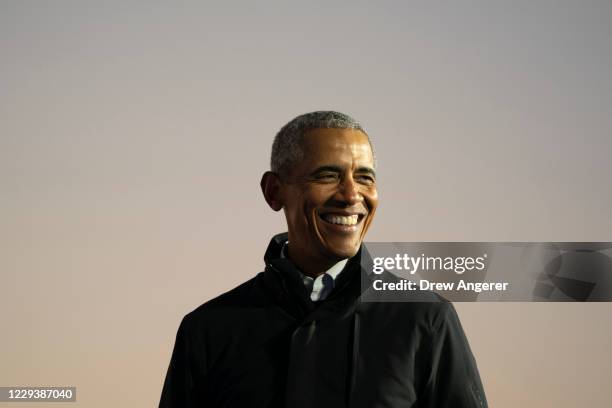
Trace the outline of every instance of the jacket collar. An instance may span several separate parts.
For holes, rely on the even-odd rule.
[[[309,315],[313,317],[332,312],[351,309],[350,305],[354,304],[358,299],[363,289],[361,284],[363,279],[370,279],[371,264],[372,262],[369,254],[363,244],[357,254],[350,258],[343,271],[336,280],[335,287],[330,296],[317,307],[311,300],[303,283],[302,274],[294,264],[288,259],[279,257],[284,244],[288,239],[288,233],[282,233],[274,236],[271,240],[265,253],[266,270],[264,274],[264,280],[266,285],[274,295],[283,308],[292,314],[304,317]]]
[[[284,244],[288,239],[288,233],[284,232],[276,235],[272,238],[265,253],[264,258],[266,265],[270,263],[273,259],[277,259],[281,258],[280,254]]]

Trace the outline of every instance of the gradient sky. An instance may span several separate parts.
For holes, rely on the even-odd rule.
[[[1,1],[0,6],[0,268],[1,279],[0,316],[5,326],[0,341],[0,385],[76,385],[79,407],[142,407],[156,405],[180,318],[203,302],[239,284],[263,268],[262,255],[270,236],[285,229],[283,216],[268,209],[259,190],[259,179],[268,166],[272,138],[281,126],[301,112],[333,108],[350,114],[361,121],[372,137],[378,159],[380,207],[368,237],[369,241],[612,241],[612,159],[612,3],[607,1],[333,2],[247,2]],[[612,396],[604,382],[611,364],[612,304],[487,304],[457,304],[492,407],[567,407],[612,405]]]

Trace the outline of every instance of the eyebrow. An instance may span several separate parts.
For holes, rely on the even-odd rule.
[[[375,178],[376,177],[376,173],[373,168],[367,167],[361,167],[357,169],[357,173],[365,173],[369,174]]]
[[[310,176],[313,176],[319,173],[324,172],[331,172],[340,173],[344,170],[341,167],[332,165],[327,165],[319,167],[312,172],[311,172]],[[364,167],[360,167],[355,171],[358,173],[365,173],[369,174],[374,177],[376,177],[376,174],[373,168],[362,166]]]

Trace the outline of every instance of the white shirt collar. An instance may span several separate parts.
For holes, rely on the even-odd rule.
[[[307,289],[311,292],[310,296],[312,301],[319,301],[325,299],[320,296],[320,294],[323,288],[323,276],[326,274],[332,277],[334,283],[338,275],[342,272],[348,261],[348,259],[343,259],[335,264],[324,273],[314,278],[306,275],[301,272],[303,282]],[[286,241],[283,245],[280,255],[281,258],[288,258],[286,253],[289,241]]]

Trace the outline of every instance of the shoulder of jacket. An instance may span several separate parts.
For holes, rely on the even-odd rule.
[[[455,326],[459,324],[459,319],[453,303],[441,297],[439,298],[443,299],[439,302],[435,302],[432,307],[432,311],[429,322],[430,324],[430,329],[432,333],[437,333],[449,326]]]
[[[252,278],[232,289],[202,304],[187,314],[183,319],[186,325],[193,325],[208,319],[219,314],[223,315],[226,311],[252,305],[256,303],[261,298],[260,281],[263,275],[263,271]]]
[[[453,307],[448,300],[434,292],[430,291],[416,291],[393,298],[394,301],[364,301],[360,302],[357,311],[366,315],[379,316],[381,313],[387,316],[393,316],[393,318],[399,318],[408,316],[412,316],[411,321],[416,321],[426,325],[430,330],[434,330],[442,319],[443,321]]]

